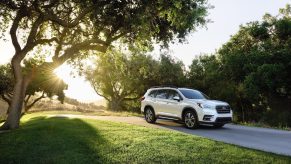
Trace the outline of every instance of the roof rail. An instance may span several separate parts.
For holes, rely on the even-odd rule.
[[[150,88],[167,88],[165,87],[174,88],[179,88],[177,86],[171,85],[162,85],[160,86],[153,86]]]

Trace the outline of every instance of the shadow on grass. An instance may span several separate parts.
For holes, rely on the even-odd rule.
[[[0,134],[0,163],[105,163],[111,163],[109,159],[104,159],[106,158],[98,148],[98,145],[105,143],[108,147],[107,140],[103,138],[97,130],[85,122],[79,119],[57,118],[36,117],[22,124],[20,129],[6,133]]]
[[[175,129],[174,130],[182,128],[187,128],[185,127],[183,122],[179,120],[165,119],[158,119],[156,123],[155,124],[165,128],[171,129]],[[206,125],[202,124],[196,129],[203,130],[224,130],[228,129],[223,127],[219,128],[218,128],[212,125]]]
[[[231,131],[231,129],[227,127],[222,127],[218,128],[213,126],[214,125],[198,125],[200,126],[196,129],[189,129],[185,127],[183,122],[176,120],[162,120],[160,119],[154,124],[164,128],[177,131],[182,132],[189,134],[200,135],[205,137],[206,136],[210,135],[210,136],[214,133],[225,131]]]

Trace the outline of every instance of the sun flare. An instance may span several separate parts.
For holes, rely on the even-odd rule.
[[[65,64],[61,66],[56,69],[54,70],[56,71],[54,71],[57,76],[62,79],[67,83],[71,80],[72,76],[71,77],[71,72],[73,72],[73,70],[69,65],[65,65]]]
[[[61,66],[54,71],[56,75],[60,78],[64,80],[64,82],[68,84],[68,88],[65,92],[66,96],[76,99],[80,101],[94,101],[102,98],[96,94],[94,90],[91,86],[89,82],[85,80],[85,78],[77,75],[75,76],[72,75],[72,72],[75,72],[73,68],[66,64],[65,64]]]

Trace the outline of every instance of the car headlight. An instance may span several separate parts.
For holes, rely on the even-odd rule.
[[[213,107],[207,104],[202,104],[202,108],[212,109]]]
[[[207,104],[197,103],[198,106],[204,109],[214,109],[214,107],[210,105]]]

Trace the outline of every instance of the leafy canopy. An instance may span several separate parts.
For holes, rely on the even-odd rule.
[[[11,38],[16,51],[26,54],[36,47],[48,44],[55,50],[44,55],[51,55],[54,61],[63,62],[69,59],[72,59],[81,54],[86,55],[81,51],[94,50],[104,52],[111,43],[121,37],[123,41],[130,42],[139,42],[143,45],[148,46],[152,45],[153,40],[163,43],[165,45],[176,37],[182,42],[187,34],[195,30],[197,26],[204,26],[207,21],[205,18],[208,7],[205,0],[185,0],[181,1],[171,0],[122,0],[118,1],[96,0],[4,0],[0,2],[1,9],[0,11],[1,27],[2,34],[12,22],[10,30]],[[21,42],[19,43],[19,36],[21,36]]]

